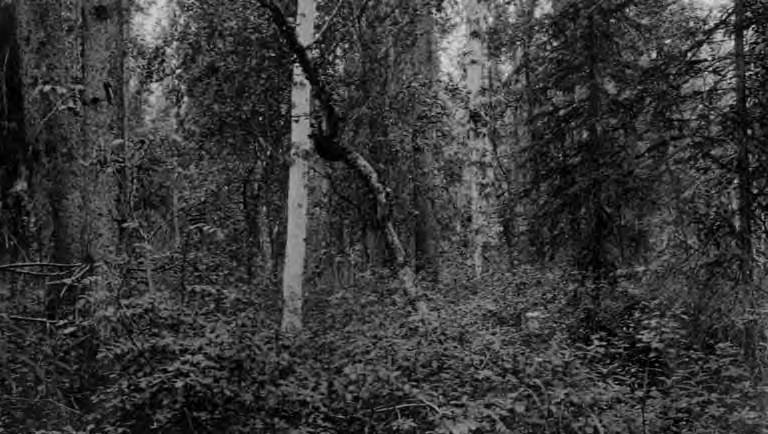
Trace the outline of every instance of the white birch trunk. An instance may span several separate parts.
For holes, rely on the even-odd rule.
[[[485,122],[478,116],[482,114],[482,92],[486,85],[488,57],[484,38],[487,16],[487,10],[483,0],[466,0],[467,35],[466,86],[469,96],[469,134],[468,141],[470,156],[470,163],[465,172],[469,192],[472,222],[470,230],[471,238],[472,260],[476,277],[480,277],[483,271],[483,246],[486,241],[483,195],[482,189],[485,184],[485,161],[487,157],[489,146]]]
[[[292,100],[291,153],[291,165],[289,173],[288,208],[285,260],[283,275],[283,302],[282,331],[288,333],[295,333],[302,329],[303,280],[306,251],[306,239],[308,196],[307,182],[308,178],[308,156],[312,151],[310,136],[310,105],[311,87],[300,66],[296,63],[293,70]],[[298,0],[296,28],[299,43],[305,47],[312,42],[316,11],[314,0]]]

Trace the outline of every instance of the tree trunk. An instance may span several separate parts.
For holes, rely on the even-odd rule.
[[[0,245],[0,259],[5,263],[22,256],[27,248],[25,218],[28,192],[27,147],[25,143],[25,133],[19,50],[16,32],[16,11],[13,3],[0,3],[0,218],[0,232],[6,235]]]
[[[415,265],[416,271],[421,273],[431,280],[436,280],[439,274],[438,261],[438,227],[432,204],[432,196],[435,190],[433,171],[435,165],[431,147],[435,139],[430,136],[428,116],[423,116],[428,109],[426,100],[415,108],[415,127],[412,133],[414,154],[414,178],[413,199],[416,216],[414,235]],[[437,76],[437,62],[434,20],[429,8],[419,20],[417,29],[418,39],[412,54],[411,66],[419,79],[426,87],[426,97],[430,99],[435,92],[433,86]]]
[[[735,118],[736,122],[735,139],[738,151],[737,158],[738,194],[739,198],[738,211],[739,218],[738,241],[741,256],[740,261],[740,268],[742,283],[752,283],[752,184],[750,172],[750,161],[748,137],[748,131],[749,125],[746,96],[746,76],[744,38],[744,0],[735,0],[734,7],[734,47],[736,83],[736,97]]]
[[[407,260],[405,250],[396,231],[392,220],[387,187],[382,183],[376,170],[362,155],[341,143],[336,136],[340,120],[329,91],[325,86],[306,49],[306,45],[300,42],[279,7],[269,0],[259,0],[260,4],[270,11],[274,23],[288,44],[290,50],[295,56],[308,81],[313,87],[314,94],[324,115],[327,125],[331,126],[319,140],[314,139],[314,148],[318,155],[329,161],[341,161],[361,177],[373,196],[376,207],[377,220],[384,230],[388,246],[392,252],[404,292],[415,305],[420,315],[424,315],[428,312],[425,303],[418,299],[420,294],[415,284],[414,273]]]
[[[753,257],[752,234],[753,210],[752,178],[750,171],[750,159],[748,131],[751,124],[747,106],[745,54],[745,7],[744,0],[735,0],[734,7],[734,47],[736,100],[735,113],[735,140],[738,151],[736,165],[738,180],[738,217],[737,240],[740,252],[740,279],[744,286],[744,305],[751,315],[755,315],[760,307],[758,295],[753,286]],[[753,317],[745,322],[744,327],[743,349],[746,359],[757,368],[758,361],[758,347],[760,336],[760,323]]]
[[[292,122],[291,137],[292,141],[291,156],[291,164],[289,172],[287,229],[285,259],[283,274],[283,305],[282,328],[283,332],[294,333],[302,330],[302,306],[303,296],[302,289],[306,249],[306,237],[308,198],[308,166],[307,157],[311,151],[310,132],[310,108],[311,86],[299,64],[294,65],[292,93]],[[304,46],[312,43],[315,17],[315,0],[298,0],[296,28],[299,43]]]
[[[35,211],[40,217],[40,245],[52,244],[52,249],[43,251],[42,256],[51,256],[57,262],[85,262],[94,264],[100,288],[106,281],[106,265],[115,254],[118,234],[115,216],[117,188],[111,150],[120,144],[123,133],[123,11],[120,1],[69,0],[63,1],[31,0],[18,2],[19,40],[24,42],[22,49],[22,69],[27,140],[37,158],[31,182],[35,197]],[[51,285],[47,299],[48,316],[56,316],[60,301],[61,288]]]
[[[83,170],[74,154],[76,149],[83,147],[82,122],[82,38],[79,3],[72,1],[36,0],[19,0],[17,4],[18,20],[18,33],[22,62],[22,86],[24,97],[26,139],[36,160],[32,172],[30,186],[33,198],[33,211],[38,217],[36,224],[41,257],[51,257],[56,262],[78,262],[82,260],[82,195],[77,182]],[[58,316],[61,288],[47,287],[45,306],[47,316],[52,319]]]
[[[483,272],[483,248],[486,241],[485,203],[483,199],[483,188],[487,181],[485,161],[487,157],[489,147],[485,117],[483,113],[482,102],[483,92],[487,83],[487,67],[488,61],[487,48],[484,40],[487,15],[487,11],[484,0],[467,0],[466,5],[467,28],[469,33],[468,38],[466,73],[466,86],[469,93],[469,142],[470,162],[465,174],[469,192],[471,212],[471,239],[472,261],[474,269],[475,277],[480,277]]]
[[[124,82],[123,9],[121,0],[84,0],[82,7],[83,43],[82,75],[84,80],[84,90],[83,125],[86,155],[82,155],[89,164],[88,172],[82,181],[86,215],[87,253],[100,268],[101,278],[106,278],[106,265],[113,261],[118,249],[117,204],[119,190],[113,161],[123,144],[125,111],[123,95]]]

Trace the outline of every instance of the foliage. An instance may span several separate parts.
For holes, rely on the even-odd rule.
[[[587,341],[572,337],[581,307],[571,305],[567,294],[578,287],[565,276],[524,268],[512,274],[494,277],[475,286],[454,287],[431,299],[432,313],[426,320],[412,317],[395,302],[380,303],[391,289],[384,281],[370,280],[334,293],[314,324],[327,324],[293,340],[282,340],[273,333],[275,325],[261,315],[243,289],[201,288],[186,304],[162,294],[128,300],[119,311],[102,319],[109,325],[110,341],[99,353],[103,372],[109,372],[109,383],[97,395],[95,411],[88,419],[95,432],[427,432],[450,433],[491,432],[625,433],[630,432],[757,432],[768,423],[756,408],[758,393],[736,348],[725,342],[706,352],[687,345],[687,332],[681,323],[682,312],[639,297],[616,297],[604,306],[601,324],[615,332],[592,335]],[[636,293],[632,283],[626,281],[627,291]]]
[[[313,160],[305,332],[291,338],[277,334],[278,283],[283,257],[291,56],[255,1],[178,0],[157,39],[128,43],[132,92],[128,136],[107,168],[120,174],[121,201],[115,213],[122,230],[107,282],[86,274],[92,264],[57,264],[84,272],[47,272],[45,267],[0,270],[0,433],[402,432],[407,433],[758,433],[767,431],[763,295],[766,236],[755,230],[756,283],[739,281],[733,129],[731,54],[728,13],[706,17],[682,1],[562,1],[540,14],[535,1],[489,2],[492,25],[487,37],[493,82],[482,97],[483,118],[494,153],[492,185],[483,185],[489,226],[502,219],[508,250],[490,244],[485,276],[476,279],[467,258],[469,208],[460,200],[465,186],[467,96],[461,85],[441,76],[436,46],[462,26],[449,15],[462,9],[455,1],[318,2],[320,37],[309,49],[343,119],[342,140],[371,161],[389,188],[394,219],[417,265],[424,237],[441,244],[434,275],[417,276],[430,314],[415,317],[393,283],[368,193],[347,169]],[[756,222],[765,221],[766,153],[758,145],[768,127],[766,10],[759,1],[746,1],[750,39],[747,70]],[[0,167],[4,232],[48,217],[14,213],[26,188],[8,192],[23,167]],[[48,319],[42,309],[49,284],[66,275],[69,303]],[[44,261],[50,246],[23,246],[23,236],[8,253]],[[434,218],[440,230],[426,233],[423,218]],[[60,94],[70,88],[54,83],[40,87]]]
[[[542,223],[529,226],[530,238],[540,257],[548,257],[567,247],[574,265],[583,271],[603,275],[633,262],[645,251],[649,235],[645,221],[659,203],[654,203],[659,182],[660,155],[646,152],[657,145],[655,137],[668,134],[664,116],[674,116],[676,106],[669,97],[683,83],[676,83],[674,75],[680,64],[686,62],[675,48],[661,48],[674,34],[676,44],[685,47],[691,37],[685,33],[695,22],[692,12],[670,1],[638,2],[566,2],[531,25],[541,27],[527,52],[529,60],[522,67],[535,81],[528,83],[524,103],[531,106],[526,121],[530,126],[531,144],[522,151],[528,180],[522,196],[531,201],[531,219]]]

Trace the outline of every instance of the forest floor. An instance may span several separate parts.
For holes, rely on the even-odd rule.
[[[7,388],[3,388],[0,432],[92,433],[133,432],[396,433],[762,433],[768,426],[760,401],[766,396],[736,347],[723,341],[707,347],[694,345],[681,307],[663,304],[628,282],[609,289],[582,286],[566,275],[527,267],[470,281],[445,281],[438,286],[422,283],[430,313],[423,318],[399,297],[399,290],[385,273],[364,275],[346,288],[320,287],[307,295],[306,331],[291,340],[279,337],[275,299],[246,288],[195,287],[183,301],[167,293],[145,294],[126,300],[118,311],[109,311],[46,338],[33,338],[35,324],[4,332],[7,364],[16,370],[4,383],[39,389],[14,392],[29,401],[12,401]],[[84,345],[97,327],[100,340],[97,357]],[[599,293],[599,310],[591,303]],[[32,349],[45,357],[31,357]]]

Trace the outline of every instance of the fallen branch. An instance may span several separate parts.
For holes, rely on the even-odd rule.
[[[68,274],[68,272],[46,272],[32,271],[20,269],[7,268],[0,270],[8,273],[12,273],[26,275],[36,277],[59,277]]]
[[[59,297],[63,297],[72,284],[81,279],[91,268],[91,264],[84,264],[77,270],[75,272],[71,277],[57,281],[47,282],[46,285],[64,285],[60,292]]]
[[[380,407],[374,410],[374,412],[383,412],[403,409],[406,408],[422,407],[426,407],[432,410],[437,414],[442,414],[445,412],[434,404],[429,402],[424,399],[420,399],[420,402],[408,403],[401,404],[393,406],[385,407]]]
[[[49,325],[61,325],[59,321],[46,319],[44,318],[29,317],[10,315],[7,317],[12,320],[20,321],[31,322],[43,323]]]
[[[82,414],[79,410],[69,407],[54,400],[50,399],[33,399],[18,397],[0,396],[0,401],[16,401],[33,403],[42,402],[46,402],[54,405],[60,408],[69,412],[77,414]]]
[[[82,266],[82,263],[69,264],[59,263],[37,262],[27,262],[25,263],[18,263],[6,264],[0,265],[0,270],[20,268],[37,267],[46,267],[69,268],[76,268]]]

